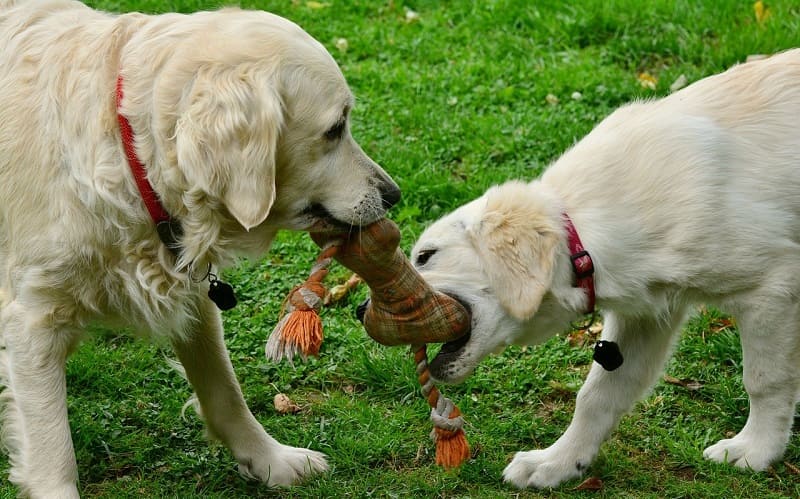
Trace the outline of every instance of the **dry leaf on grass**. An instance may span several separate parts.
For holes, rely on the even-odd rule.
[[[296,413],[301,411],[301,407],[296,404],[285,394],[280,393],[275,396],[274,401],[274,406],[276,410],[279,414],[285,414]]]
[[[714,320],[710,325],[709,328],[712,333],[718,333],[725,330],[735,328],[736,326],[735,321],[731,318],[722,318]]]
[[[643,72],[638,74],[637,78],[640,84],[643,88],[647,88],[651,90],[655,90],[658,80],[656,77],[646,72]]]
[[[602,490],[604,485],[602,480],[597,477],[589,477],[576,487],[572,490],[590,490],[594,491],[598,490]]]
[[[759,0],[753,4],[754,13],[756,20],[758,24],[762,24],[771,16],[771,12],[769,8],[765,5],[763,1]]]
[[[675,92],[685,87],[688,83],[688,79],[683,73],[670,85],[670,91]]]
[[[323,9],[328,7],[332,4],[329,3],[325,3],[316,1],[306,1],[306,6],[311,9],[316,10]]]
[[[587,328],[583,325],[575,328],[568,333],[568,340],[571,346],[584,346],[591,342],[596,341],[599,337],[603,330],[603,323],[598,319]]]
[[[407,23],[411,23],[419,21],[420,17],[419,13],[416,12],[410,9],[406,9],[405,20]]]
[[[326,306],[336,302],[344,298],[349,292],[357,287],[363,280],[356,274],[352,274],[350,278],[343,284],[333,286],[325,297],[323,302]]]
[[[664,375],[664,380],[666,383],[683,387],[690,391],[696,391],[702,388],[703,386],[700,382],[688,378],[680,379],[668,375]]]

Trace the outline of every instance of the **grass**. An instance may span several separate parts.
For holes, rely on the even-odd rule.
[[[735,328],[720,311],[703,311],[691,320],[667,372],[672,378],[697,380],[699,390],[662,382],[621,424],[588,472],[605,482],[601,492],[574,491],[575,481],[551,492],[516,491],[500,482],[501,472],[515,451],[549,446],[569,423],[576,393],[591,363],[591,345],[574,345],[566,334],[533,349],[512,348],[486,361],[464,385],[444,389],[467,415],[474,457],[460,470],[446,473],[433,464],[426,405],[419,395],[409,355],[403,348],[384,348],[369,340],[353,317],[353,308],[365,295],[364,289],[324,312],[327,337],[320,358],[292,366],[265,362],[262,349],[287,291],[305,277],[316,250],[304,234],[282,234],[271,253],[259,262],[246,262],[226,273],[242,300],[235,310],[225,313],[228,346],[250,407],[269,432],[284,443],[315,448],[329,454],[332,472],[290,490],[272,491],[238,477],[234,460],[223,447],[205,442],[201,423],[190,411],[181,419],[181,407],[192,391],[163,360],[168,350],[115,332],[97,331],[68,363],[69,407],[83,495],[90,497],[476,497],[800,497],[800,442],[795,434],[784,458],[763,474],[749,474],[703,460],[701,449],[743,427],[748,404],[741,382],[741,354]],[[241,3],[289,17],[326,45],[340,64],[357,97],[352,131],[365,150],[391,173],[403,190],[404,199],[389,215],[401,225],[406,250],[427,223],[508,178],[532,178],[615,107],[630,100],[665,95],[680,74],[693,81],[726,68],[751,54],[775,52],[795,45],[800,27],[800,7],[792,0],[767,1],[771,16],[759,24],[749,0],[590,0],[578,2],[476,1],[262,1]],[[218,7],[217,1],[97,0],[90,4],[108,10],[191,11]],[[271,404],[280,391],[305,408],[298,415],[278,415]],[[658,78],[654,90],[639,84],[640,72]],[[17,491],[6,482],[0,486],[0,496],[13,497]],[[328,282],[347,277],[339,267]],[[409,8],[420,17],[409,23]]]

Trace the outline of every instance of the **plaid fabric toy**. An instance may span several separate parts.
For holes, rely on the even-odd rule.
[[[386,218],[356,232],[345,234],[311,234],[314,241],[323,249],[307,282],[293,290],[285,305],[287,313],[270,336],[265,351],[267,358],[278,361],[285,357],[291,360],[296,353],[304,356],[317,354],[322,340],[322,326],[317,314],[326,292],[320,284],[332,257],[361,277],[370,287],[370,301],[364,315],[364,324],[367,334],[383,345],[412,345],[423,394],[431,407],[431,418],[436,426],[432,435],[436,443],[436,462],[446,468],[457,467],[469,457],[469,449],[463,429],[464,422],[459,410],[450,400],[443,397],[430,380],[426,352],[426,343],[442,343],[460,338],[469,332],[471,319],[468,311],[456,300],[431,288],[422,278],[399,248],[400,233],[397,225]]]

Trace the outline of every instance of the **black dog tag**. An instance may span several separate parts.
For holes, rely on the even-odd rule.
[[[231,309],[236,306],[237,302],[233,288],[228,284],[219,280],[212,274],[209,279],[209,287],[208,296],[217,306],[221,310],[225,311]]]
[[[612,371],[623,365],[623,357],[618,346],[615,342],[602,340],[597,342],[594,349],[593,360],[602,366],[606,371]]]

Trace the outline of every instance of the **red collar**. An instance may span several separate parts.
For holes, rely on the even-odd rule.
[[[591,257],[584,247],[579,237],[576,229],[570,217],[565,213],[562,214],[564,220],[567,233],[567,242],[571,261],[575,277],[575,286],[586,290],[588,300],[586,313],[593,313],[595,308],[594,264]]]
[[[121,75],[117,78],[116,91],[116,101],[117,115],[123,146],[128,163],[142,199],[155,225],[159,236],[163,243],[173,252],[178,252],[180,247],[178,241],[181,234],[181,225],[173,220],[161,203],[159,198],[148,179],[145,167],[136,153],[134,144],[135,140],[133,131],[128,119],[119,112],[123,96],[123,79]]]
[[[169,221],[171,218],[164,208],[147,177],[145,168],[143,164],[136,153],[134,145],[134,134],[128,119],[119,112],[123,95],[123,79],[120,75],[117,80],[116,89],[116,100],[117,114],[124,150],[132,173],[140,193],[149,213],[155,224],[165,221]]]
[[[180,238],[182,234],[182,227],[179,222],[171,217],[163,206],[147,177],[145,168],[135,151],[133,131],[128,119],[119,112],[123,95],[123,79],[121,75],[117,78],[116,91],[116,100],[117,116],[125,154],[140,194],[155,225],[159,237],[162,242],[177,257],[181,251]],[[201,280],[209,280],[208,297],[222,310],[228,310],[236,305],[237,301],[232,286],[218,279],[216,275],[211,272],[211,263],[209,263],[207,275]]]

